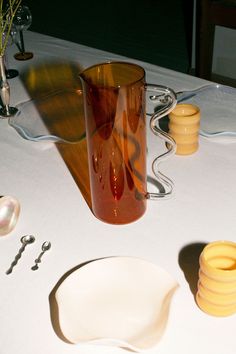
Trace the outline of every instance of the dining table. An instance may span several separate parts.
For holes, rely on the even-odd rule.
[[[161,164],[161,170],[174,181],[174,193],[169,199],[148,200],[145,214],[134,222],[122,225],[113,225],[97,219],[92,212],[89,197],[89,184],[86,174],[87,155],[83,147],[64,142],[30,138],[24,135],[11,124],[9,118],[0,118],[0,196],[14,196],[20,203],[20,212],[18,220],[13,230],[0,238],[0,354],[122,354],[129,352],[125,348],[93,343],[71,343],[58,336],[54,328],[50,306],[50,295],[58,282],[71,270],[89,261],[115,256],[142,259],[162,268],[174,278],[179,285],[171,300],[166,328],[157,346],[147,351],[154,354],[235,354],[236,315],[220,317],[210,315],[199,309],[195,299],[199,266],[199,255],[206,244],[219,240],[236,241],[236,136],[220,139],[199,135],[199,148],[194,154],[183,156],[175,154]],[[147,83],[162,85],[172,88],[176,92],[192,90],[212,83],[193,76],[131,58],[27,30],[24,34],[26,50],[33,52],[33,58],[26,61],[16,61],[13,54],[18,50],[14,44],[7,48],[7,67],[19,70],[19,76],[8,80],[10,87],[10,106],[21,107],[23,102],[40,99],[51,90],[57,92],[79,83],[78,72],[95,64],[110,61],[128,61],[142,66],[145,70]],[[166,149],[165,144],[152,133],[147,124],[147,159],[148,189],[153,189],[151,163],[154,157]],[[21,246],[21,237],[25,235],[34,235],[35,242],[27,246],[10,275],[6,273]],[[37,270],[31,270],[42,250],[42,243],[51,242],[51,247],[42,257]],[[29,127],[37,134],[37,127],[30,124],[33,114],[29,119]],[[153,50],[158,50],[158,44],[153,43]],[[222,105],[227,109],[227,102],[222,101]],[[21,119],[20,115],[14,118],[14,122]],[[231,120],[236,119],[236,110]],[[214,122],[214,116],[207,117]],[[214,105],[209,99],[209,106]]]

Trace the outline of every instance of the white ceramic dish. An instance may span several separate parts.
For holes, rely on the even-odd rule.
[[[164,270],[153,264],[141,259],[130,257],[110,257],[93,261],[72,272],[60,285],[56,291],[55,296],[58,307],[59,326],[64,337],[71,343],[87,343],[109,345],[126,348],[135,351],[143,351],[155,347],[158,343],[165,329],[168,317],[169,307],[172,296],[178,285],[174,279]]]

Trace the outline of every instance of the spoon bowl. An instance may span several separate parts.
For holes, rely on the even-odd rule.
[[[22,244],[25,245],[33,243],[35,241],[35,237],[32,235],[24,235],[26,236],[22,236],[21,241]]]
[[[48,251],[51,247],[51,242],[47,241],[45,241],[42,246],[42,250],[43,252]]]

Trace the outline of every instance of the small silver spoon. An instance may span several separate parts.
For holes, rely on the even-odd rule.
[[[35,237],[32,235],[24,235],[26,236],[22,236],[20,242],[21,240],[22,245],[17,254],[15,257],[14,261],[12,262],[10,267],[6,272],[7,275],[11,273],[12,273],[14,266],[16,266],[18,262],[21,257],[22,253],[24,252],[25,248],[28,244],[32,244],[35,240]]]
[[[42,245],[42,251],[39,255],[35,260],[35,265],[30,268],[33,270],[37,270],[39,268],[38,264],[41,263],[41,259],[45,252],[49,250],[51,247],[51,242],[47,241],[45,241]]]

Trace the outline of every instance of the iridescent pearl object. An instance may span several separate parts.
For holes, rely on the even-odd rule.
[[[0,198],[0,236],[2,236],[6,235],[12,231],[17,223],[20,211],[20,204],[18,200],[13,197],[9,196],[4,196]]]

